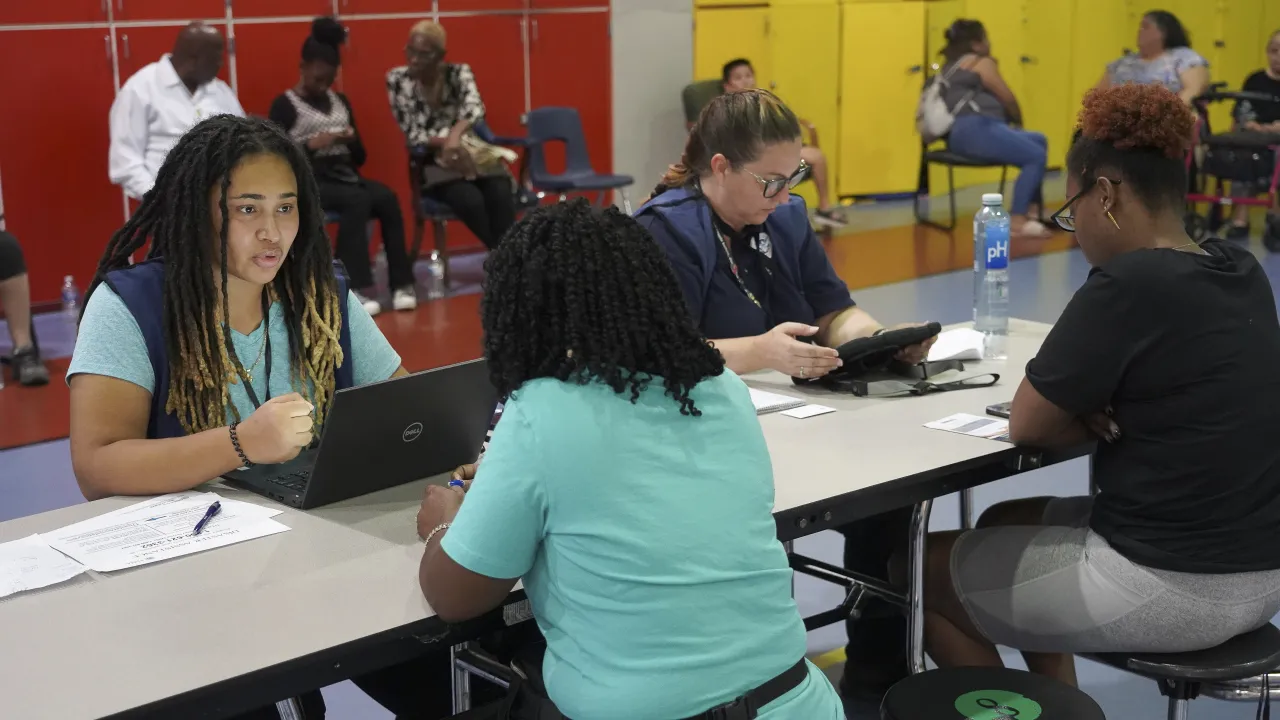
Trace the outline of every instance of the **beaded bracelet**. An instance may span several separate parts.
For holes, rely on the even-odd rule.
[[[229,427],[230,438],[234,448],[244,467],[251,467],[253,464],[247,457],[242,448],[238,439],[237,429],[239,422],[232,422]]]
[[[426,536],[424,540],[424,546],[428,546],[433,538],[442,531],[448,529],[451,525],[451,523],[442,523],[431,530]]]

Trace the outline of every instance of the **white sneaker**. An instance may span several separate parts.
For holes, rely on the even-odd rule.
[[[402,288],[394,291],[392,301],[393,308],[398,311],[414,310],[417,306],[416,296],[411,288]]]
[[[352,292],[363,307],[372,317],[378,314],[382,311],[382,306],[378,301],[365,297],[360,293],[352,290]]]

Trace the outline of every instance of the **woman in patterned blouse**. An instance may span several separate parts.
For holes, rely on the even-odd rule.
[[[1187,34],[1177,17],[1167,11],[1151,11],[1142,18],[1137,38],[1138,53],[1126,55],[1108,65],[1106,72],[1098,85],[1100,89],[1121,84],[1160,84],[1177,94],[1188,104],[1208,88],[1210,77],[1207,60],[1191,48]]]
[[[463,143],[463,137],[485,116],[485,108],[469,65],[444,62],[447,40],[444,27],[430,21],[421,21],[412,28],[405,51],[408,64],[388,71],[386,79],[390,105],[410,147],[427,147],[428,158],[421,181],[423,194],[448,206],[487,247],[494,248],[515,220],[515,207],[512,180],[502,163],[478,164]]]
[[[379,221],[387,261],[393,308],[400,311],[416,308],[412,267],[406,250],[404,222],[397,195],[387,185],[361,176],[357,169],[366,161],[366,151],[357,132],[353,111],[346,96],[331,89],[340,65],[340,45],[345,41],[346,29],[331,17],[314,19],[311,34],[303,43],[299,82],[274,100],[269,111],[269,119],[281,126],[309,155],[324,209],[340,216],[335,256],[342,261],[358,298],[371,315],[382,311],[381,303],[369,296],[374,283],[369,256],[368,222],[373,218]]]

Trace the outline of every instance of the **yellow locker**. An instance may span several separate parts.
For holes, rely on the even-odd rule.
[[[735,58],[747,58],[752,64],[760,87],[767,87],[771,77],[770,46],[770,9],[766,7],[701,8],[695,11],[694,46],[694,74],[696,80],[719,78],[724,64]]]
[[[1262,25],[1264,36],[1264,40],[1269,39],[1272,33],[1280,29],[1280,2],[1268,1],[1262,2],[1264,15]]]
[[[955,20],[966,17],[966,5],[965,0],[937,0],[926,4],[926,56],[929,76],[940,69],[940,65],[944,62],[941,53],[946,44],[945,32]]]
[[[839,185],[836,159],[839,155],[839,93],[838,76],[840,57],[840,25],[839,6],[836,0],[775,0],[771,9],[770,36],[772,66],[770,87],[800,118],[814,124],[820,147],[827,156],[830,191],[834,195]],[[817,197],[814,183],[807,182],[798,187],[798,192],[811,207],[816,207]]]
[[[1015,91],[1023,110],[1025,128],[1043,133],[1048,141],[1048,167],[1062,167],[1076,122],[1076,102],[1070,86],[1062,80],[1070,77],[1073,66],[1071,39],[1076,16],[1070,3],[1023,0],[1023,27],[1024,47],[1019,61],[1022,66],[1022,84]]]
[[[847,2],[842,4],[842,38],[838,191],[841,196],[910,192],[917,188],[921,147],[914,123],[914,115],[924,80],[925,46],[925,2],[897,0],[889,2]]]
[[[1150,8],[1144,7],[1138,8],[1134,0],[1075,0],[1075,17],[1080,19],[1070,30],[1072,52],[1070,85],[1072,102],[1072,117],[1076,116],[1085,93],[1096,86],[1105,74],[1107,65],[1130,51],[1136,51],[1136,40],[1141,14]]]
[[[768,0],[695,0],[694,5],[696,7],[749,6],[760,6],[769,5]]]

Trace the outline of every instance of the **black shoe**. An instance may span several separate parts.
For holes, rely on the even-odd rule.
[[[1227,229],[1224,236],[1226,240],[1241,241],[1247,240],[1250,234],[1250,226],[1247,222],[1245,225],[1239,225],[1232,223]]]
[[[12,371],[19,384],[26,386],[39,386],[47,384],[50,378],[48,370],[41,361],[34,346],[28,346],[14,351],[11,360]]]

